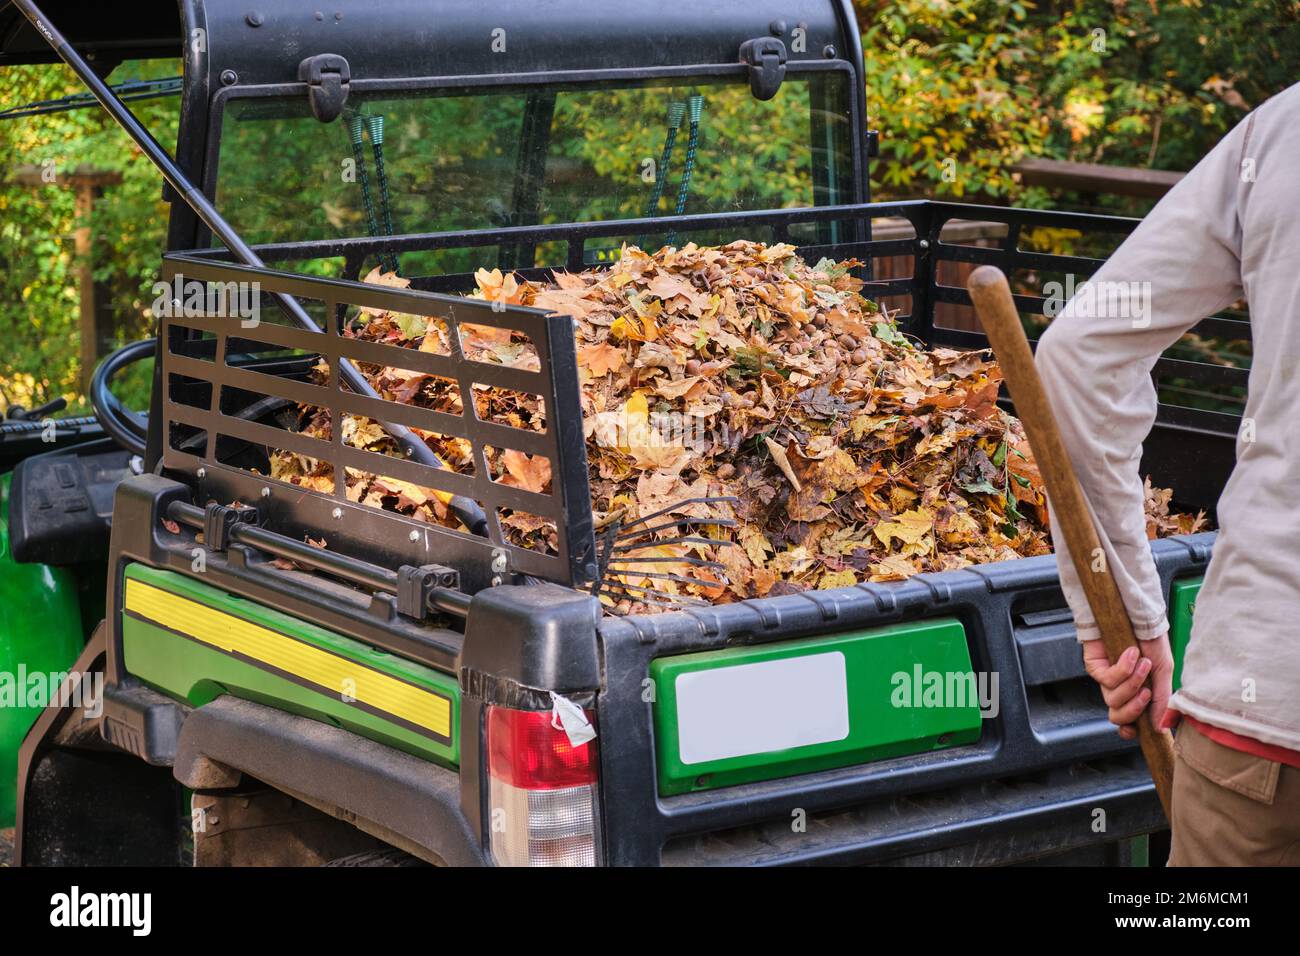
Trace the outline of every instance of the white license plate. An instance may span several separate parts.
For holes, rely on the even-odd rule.
[[[683,673],[675,678],[680,759],[687,765],[843,740],[849,733],[848,691],[844,655],[839,651]]]

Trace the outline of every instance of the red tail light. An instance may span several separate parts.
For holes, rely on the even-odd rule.
[[[493,706],[487,712],[487,731],[491,848],[497,864],[511,866],[593,866],[596,861],[596,812],[598,769],[596,742],[592,740],[574,747],[565,730],[553,725],[551,711],[525,711]]]
[[[597,773],[594,744],[590,742],[574,748],[565,731],[552,726],[551,711],[523,711],[491,706],[488,714],[489,771],[494,778],[515,787],[532,790],[556,789],[585,785],[594,785],[597,781]]]

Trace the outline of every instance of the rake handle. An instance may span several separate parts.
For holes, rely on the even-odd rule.
[[[973,271],[966,286],[1002,370],[1018,416],[1024,425],[1051,502],[1059,533],[1063,536],[1112,665],[1126,649],[1139,646],[1118,587],[1106,561],[1095,571],[1095,557],[1101,554],[1101,533],[1094,524],[1034,361],[1019,315],[1004,274],[994,266],[981,266]],[[1152,724],[1149,706],[1137,720],[1139,742],[1167,818],[1170,814],[1173,762],[1172,737]]]

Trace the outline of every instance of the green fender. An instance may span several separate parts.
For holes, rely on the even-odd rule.
[[[14,826],[18,751],[23,739],[43,708],[45,694],[51,683],[50,675],[63,672],[74,663],[84,644],[77,583],[69,570],[42,565],[15,563],[9,549],[8,506],[11,475],[5,474],[0,477],[0,828]]]

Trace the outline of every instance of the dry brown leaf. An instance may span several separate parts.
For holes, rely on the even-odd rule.
[[[718,247],[686,246],[649,253],[627,245],[614,265],[533,282],[495,269],[478,271],[478,298],[546,309],[573,317],[594,513],[629,521],[695,497],[731,494],[739,504],[712,506],[736,527],[716,530],[735,547],[646,545],[635,554],[717,561],[725,570],[725,581],[684,563],[632,565],[629,581],[724,602],[905,577],[1050,552],[1044,487],[1020,423],[996,405],[1002,375],[991,352],[918,348],[862,292],[858,261],[805,263],[791,246],[737,241]],[[347,470],[347,498],[457,528],[444,495]],[[391,368],[365,371],[385,398],[456,415],[465,413],[457,383]],[[448,353],[447,330],[423,318],[370,312],[344,331],[345,336]],[[473,409],[483,419],[537,433],[548,426],[540,397],[474,389]],[[460,325],[465,352],[478,361],[535,369],[515,334],[503,327]],[[491,463],[501,482],[540,492],[550,485],[549,461],[506,450]],[[1169,492],[1147,487],[1148,532],[1154,535],[1190,533],[1206,527],[1204,516],[1176,513]],[[332,468],[299,455],[273,455],[271,476],[306,488],[333,491]],[[552,521],[506,512],[501,526],[511,544],[554,554],[558,535]],[[395,446],[377,423],[349,416],[342,424],[344,440],[354,446],[391,454]],[[460,471],[474,465],[471,445],[462,438],[419,432],[432,449]],[[301,431],[330,440],[329,416],[304,408]],[[376,269],[367,281],[402,288],[408,281]],[[606,599],[616,613],[647,610],[632,600]],[[646,577],[650,572],[694,576],[690,584]]]
[[[502,460],[509,474],[505,482],[535,493],[543,493],[551,482],[551,464],[549,459],[541,455],[533,456],[511,449],[503,451]]]
[[[624,351],[605,342],[599,344],[587,346],[578,351],[578,359],[581,366],[585,368],[595,377],[602,377],[612,372],[617,372],[627,363]]]

